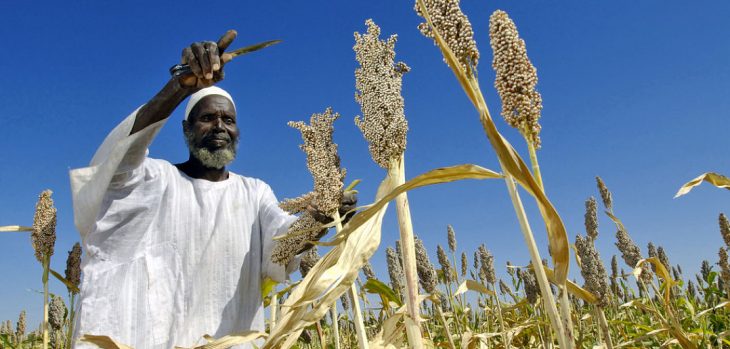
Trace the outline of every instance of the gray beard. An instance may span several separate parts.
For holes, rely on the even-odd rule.
[[[233,142],[229,142],[227,146],[211,152],[209,149],[199,144],[195,143],[193,133],[186,130],[184,132],[185,140],[191,155],[202,163],[207,168],[221,169],[233,161],[236,155],[238,144],[238,140]]]

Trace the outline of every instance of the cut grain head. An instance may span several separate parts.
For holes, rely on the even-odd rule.
[[[307,159],[307,166],[314,179],[314,196],[313,201],[318,210],[328,215],[332,215],[337,212],[342,200],[342,193],[345,170],[340,167],[340,160],[337,150],[337,144],[333,142],[334,123],[339,117],[339,113],[333,113],[332,108],[327,108],[324,113],[316,113],[311,116],[309,126],[303,122],[289,122],[289,126],[298,129],[301,133],[304,143],[299,147],[305,152]]]
[[[309,206],[314,202],[315,194],[314,192],[310,192],[300,196],[296,198],[284,199],[279,203],[279,207],[285,211],[291,214],[297,214],[306,211]]]
[[[340,167],[340,160],[337,150],[337,144],[333,142],[334,123],[339,117],[339,113],[333,113],[332,108],[327,108],[324,113],[316,113],[311,116],[309,125],[303,122],[289,122],[289,126],[299,130],[304,143],[300,147],[306,155],[307,166],[314,180],[314,189],[312,194],[306,194],[299,198],[284,202],[284,209],[291,212],[298,211],[303,212],[288,230],[288,235],[277,241],[272,254],[272,260],[277,263],[285,265],[297,254],[309,247],[312,242],[318,239],[322,232],[322,226],[308,209],[310,204],[323,214],[330,217],[336,214],[341,203],[343,193],[345,170]]]

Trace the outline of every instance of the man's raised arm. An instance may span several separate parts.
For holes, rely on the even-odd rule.
[[[179,104],[191,94],[203,88],[213,85],[224,78],[223,65],[230,59],[222,54],[238,34],[233,30],[229,30],[216,42],[209,41],[203,42],[197,42],[184,49],[182,53],[181,63],[189,65],[193,74],[184,74],[178,77],[172,77],[156,95],[139,110],[129,135],[133,134],[161,120],[168,118]]]

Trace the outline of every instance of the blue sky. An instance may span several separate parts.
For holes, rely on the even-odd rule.
[[[224,1],[205,9],[200,2],[0,2],[0,36],[5,47],[0,63],[4,87],[1,94],[0,225],[31,225],[36,196],[44,189],[51,188],[59,211],[58,238],[52,268],[63,272],[67,252],[79,237],[73,225],[68,169],[85,166],[104,137],[121,119],[152,96],[167,80],[167,69],[178,60],[182,48],[194,41],[217,39],[227,28],[239,30],[233,48],[269,39],[283,39],[283,44],[237,59],[226,67],[226,79],[220,84],[236,98],[242,135],[239,156],[231,170],[267,181],[281,199],[311,190],[312,182],[299,148],[299,132],[286,126],[288,120],[304,120],[330,106],[341,115],[334,134],[350,179],[360,178],[360,204],[370,203],[384,172],[370,159],[366,143],[352,121],[361,112],[354,98],[354,31],[365,32],[365,20],[372,17],[386,35],[398,33],[397,57],[413,69],[403,78],[405,108],[410,127],[406,157],[407,178],[440,166],[469,163],[500,170],[475,113],[433,43],[419,34],[412,2],[375,0],[356,2]],[[615,211],[644,252],[649,240],[665,248],[672,263],[680,263],[686,273],[696,271],[703,258],[714,262],[721,242],[716,222],[719,212],[730,213],[728,192],[704,185],[681,199],[671,199],[681,184],[707,170],[730,174],[726,128],[730,105],[730,21],[730,4],[724,2],[645,1],[641,2],[492,2],[465,0],[461,6],[472,21],[482,56],[479,67],[481,86],[500,130],[527,158],[523,140],[499,118],[500,102],[494,90],[487,20],[495,8],[507,11],[516,23],[540,78],[538,88],[543,97],[541,165],[547,192],[563,218],[572,240],[583,228],[584,200],[597,194],[594,177],[600,174],[614,194]],[[446,245],[446,224],[454,225],[460,250],[471,254],[481,242],[493,252],[500,274],[506,261],[524,265],[529,258],[503,182],[496,181],[466,181],[417,190],[409,194],[415,229],[435,258],[436,244]],[[28,234],[0,234],[0,270],[5,287],[0,288],[0,320],[15,319],[21,310],[28,309],[30,324],[38,324],[41,312],[41,269],[34,258]],[[151,147],[151,156],[179,163],[188,157],[180,128],[182,110],[177,110]],[[379,277],[386,279],[384,246],[392,245],[398,234],[394,211],[389,212],[384,225],[382,247],[372,259]],[[605,261],[618,252],[613,245],[615,229],[602,215],[598,247]],[[532,200],[522,193],[543,255],[547,255],[544,232]],[[52,280],[51,291],[65,295],[65,288]],[[574,263],[570,275],[580,278]]]

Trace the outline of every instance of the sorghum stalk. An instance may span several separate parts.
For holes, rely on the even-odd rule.
[[[436,1],[417,0],[417,12],[426,19],[425,26],[429,28],[431,35],[425,35],[435,39],[447,56],[451,57],[449,51],[454,54],[454,59],[460,62],[466,60],[468,64],[451,67],[462,85],[469,98],[478,109],[481,123],[492,145],[497,149],[501,149],[506,146],[503,141],[494,137],[500,137],[491,119],[486,102],[480,90],[478,81],[471,67],[476,65],[475,57],[467,55],[450,47],[445,47],[444,41],[451,46],[447,36],[453,34],[448,31],[448,26],[441,25],[434,20],[434,18],[451,23],[459,22],[464,31],[455,30],[456,36],[473,43],[473,33],[469,34],[471,28],[466,17],[458,7],[458,1],[448,1],[444,0]],[[574,348],[572,329],[570,325],[571,320],[569,314],[569,307],[563,306],[565,320],[561,320],[544,271],[542,267],[540,256],[522,204],[516,189],[513,174],[508,171],[501,157],[500,164],[510,196],[531,256],[532,261],[540,286],[544,291],[546,310],[549,316],[551,324],[558,337],[561,348]],[[448,7],[450,11],[444,16],[440,14],[438,18],[432,16],[430,11],[444,10],[441,7]],[[568,304],[567,295],[563,295],[564,304]],[[543,198],[542,199],[543,205],[548,205]],[[533,193],[537,198],[541,193]],[[524,180],[525,175],[518,173]],[[565,288],[564,282],[560,287]],[[446,38],[441,36],[446,34]]]
[[[52,191],[46,190],[40,194],[36,207],[34,216],[33,229],[31,236],[31,240],[37,260],[42,263],[43,271],[42,279],[44,291],[44,313],[42,326],[43,338],[43,349],[47,349],[49,340],[48,335],[48,300],[49,296],[48,289],[48,279],[50,259],[53,254],[56,237],[56,228],[57,214],[56,209],[53,205],[53,201],[51,198]]]
[[[66,348],[71,348],[71,344],[75,315],[75,295],[80,283],[80,258],[82,253],[80,243],[75,243],[67,259],[67,266],[65,272],[65,278],[77,288],[75,290],[68,287],[69,297],[69,324],[67,329],[66,342]]]
[[[555,300],[546,275],[542,265],[542,260],[532,232],[523,206],[515,185],[514,180],[508,172],[505,172],[505,177],[507,188],[527,246],[531,257],[531,263],[544,300],[545,310],[552,326],[556,334],[561,348],[574,348],[574,343],[572,329],[566,328],[558,312]],[[504,172],[504,166],[500,163]]]
[[[390,178],[396,178],[396,186],[405,183],[404,162],[404,153],[406,144],[407,122],[404,115],[401,91],[403,74],[409,71],[408,66],[401,62],[394,62],[396,36],[391,36],[387,41],[379,39],[380,29],[372,20],[366,20],[368,29],[366,34],[355,33],[355,46],[356,58],[361,66],[355,71],[357,92],[354,99],[360,104],[364,119],[356,118],[355,123],[363,133],[368,142],[372,158],[378,165],[387,170]],[[406,284],[406,299],[408,314],[412,321],[406,321],[406,331],[410,348],[423,349],[418,298],[418,280],[416,274],[414,236],[406,192],[396,196],[396,207],[400,231],[400,245],[403,256],[403,266]]]
[[[438,315],[443,327],[444,327],[445,333],[448,340],[449,345],[451,349],[455,349],[457,348],[453,340],[449,327],[442,310],[440,304],[435,306]]]
[[[278,296],[275,289],[274,289],[272,293],[271,299],[270,302],[271,307],[270,314],[271,312],[270,319],[270,328],[272,329],[276,327],[276,325],[278,309],[279,304],[278,303]]]
[[[332,324],[333,338],[335,349],[340,349],[339,323],[338,317],[339,319],[336,303],[331,305],[330,311],[330,315],[332,319]]]

